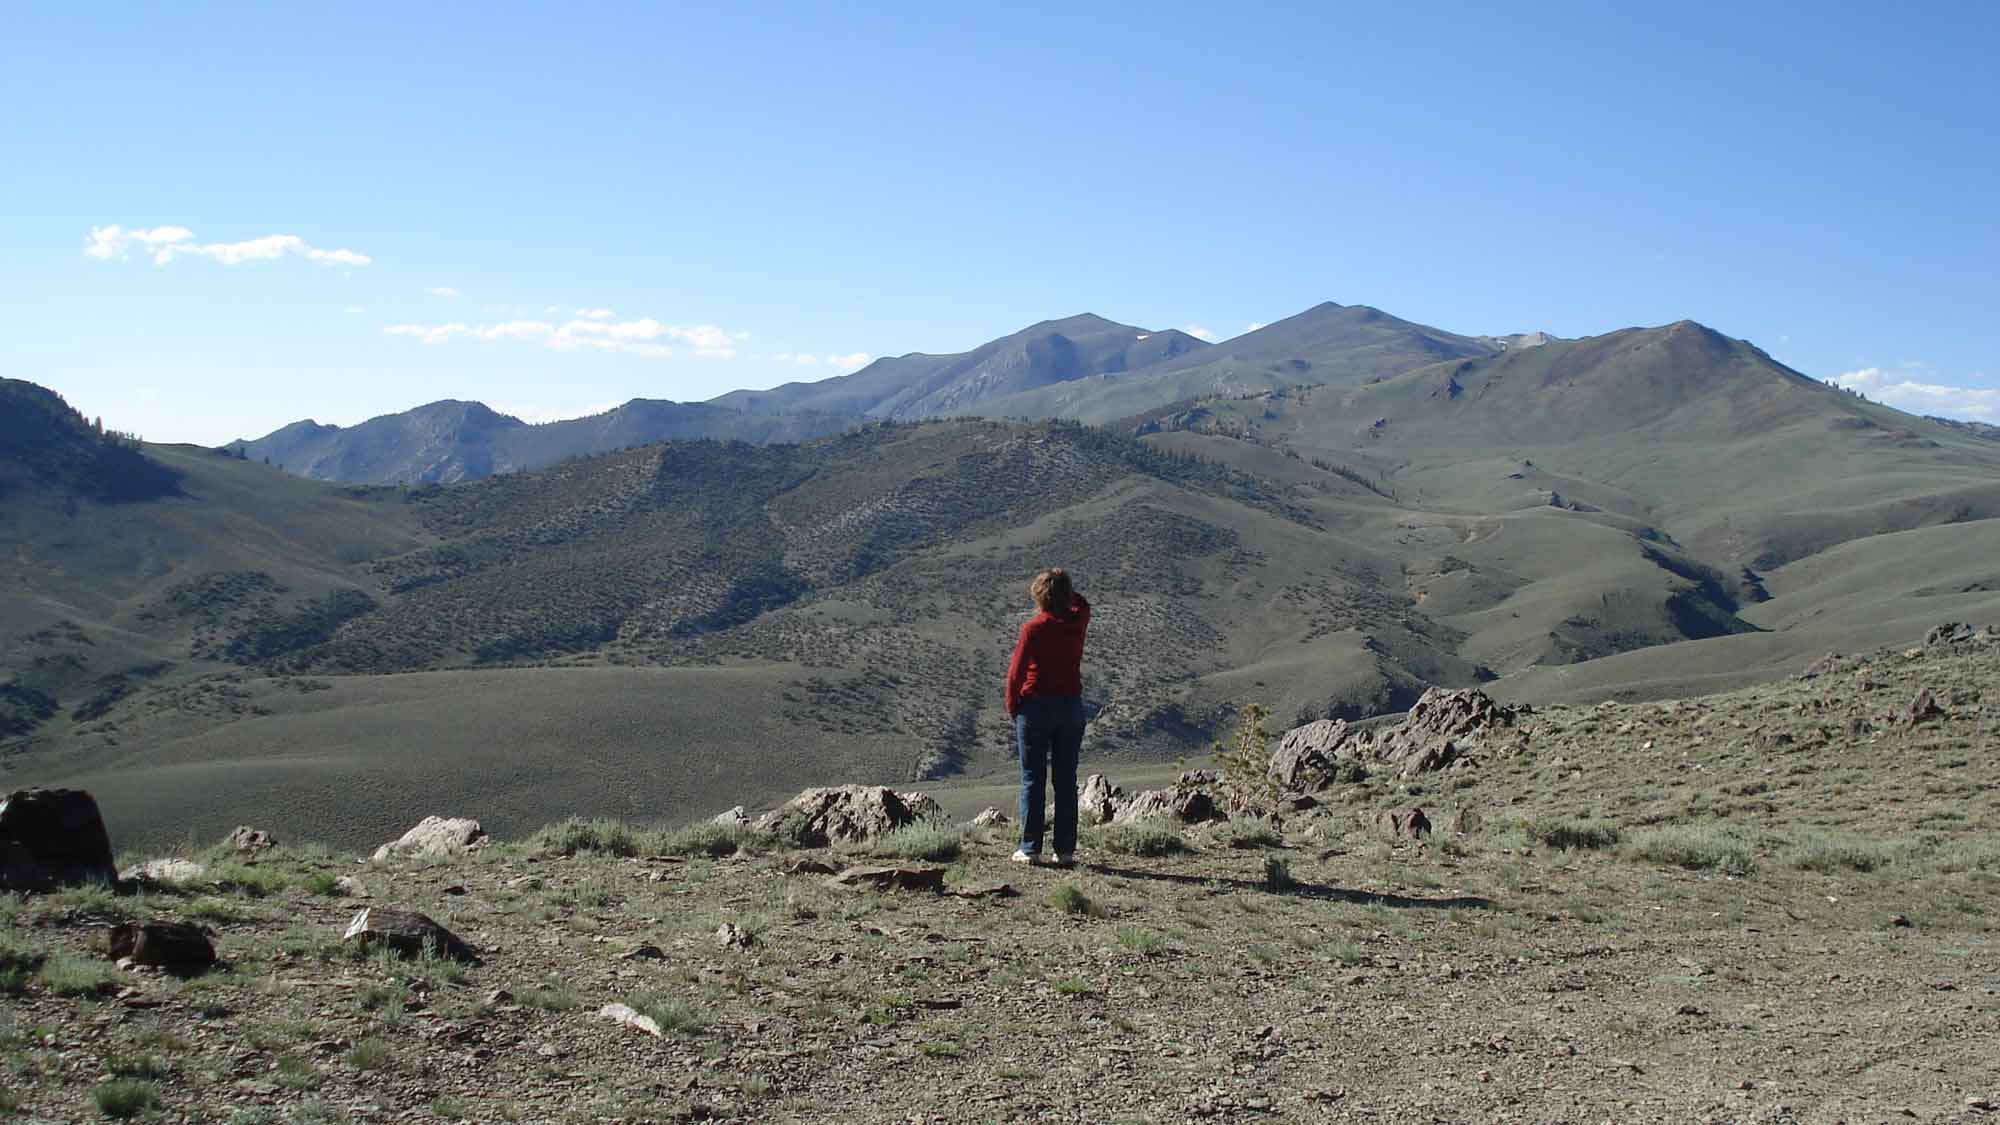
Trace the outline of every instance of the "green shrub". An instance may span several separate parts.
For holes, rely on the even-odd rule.
[[[1119,944],[1128,950],[1149,957],[1165,952],[1168,947],[1167,939],[1158,933],[1135,926],[1121,926],[1114,935]]]
[[[1220,769],[1224,785],[1243,793],[1264,793],[1273,791],[1275,787],[1270,779],[1269,735],[1263,723],[1269,713],[1260,705],[1252,703],[1245,706],[1239,713],[1236,728],[1227,742],[1216,742],[1211,751]]]
[[[152,1086],[146,1082],[133,1079],[116,1079],[98,1085],[93,1092],[93,1098],[99,1110],[105,1117],[122,1119],[134,1117],[159,1107],[160,1099]]]
[[[1243,849],[1283,847],[1283,836],[1271,820],[1260,817],[1246,817],[1225,822],[1215,829],[1214,837],[1217,842],[1229,847]]]
[[[1785,852],[1786,861],[1797,869],[1829,874],[1844,872],[1872,872],[1898,862],[1910,849],[1904,845],[1847,834],[1813,833],[1793,843]]]
[[[730,856],[743,849],[747,841],[747,833],[740,828],[704,821],[682,829],[667,836],[662,846],[663,854],[689,856],[705,856],[719,858]]]
[[[1281,892],[1293,889],[1296,883],[1285,860],[1274,856],[1266,856],[1263,861],[1263,885],[1268,890]]]
[[[1089,916],[1102,916],[1103,909],[1086,895],[1077,884],[1065,882],[1055,887],[1048,896],[1049,904],[1064,913]]]
[[[1554,817],[1534,817],[1520,821],[1520,828],[1524,836],[1535,843],[1563,850],[1592,850],[1615,847],[1622,838],[1618,826],[1595,821]]]
[[[292,881],[290,874],[274,866],[266,864],[224,863],[209,868],[205,879],[226,891],[234,891],[252,897],[262,897],[281,892],[289,887]]]
[[[903,859],[945,862],[956,860],[962,852],[962,835],[956,828],[933,821],[920,821],[892,831],[882,837],[870,850],[876,853]]]
[[[309,893],[322,897],[338,897],[341,893],[338,884],[338,877],[328,872],[319,872],[309,876],[305,882],[305,886]]]
[[[663,1032],[688,1037],[699,1035],[707,1029],[707,1021],[698,1010],[682,998],[658,994],[650,994],[629,1003],[636,1011],[654,1020]]]
[[[115,988],[118,982],[117,974],[109,965],[97,960],[59,952],[49,957],[41,966],[37,976],[44,987],[57,996],[70,997],[94,997]]]
[[[19,995],[25,992],[29,980],[44,963],[46,956],[30,948],[11,933],[0,929],[0,995]]]
[[[394,1048],[385,1040],[370,1037],[360,1040],[353,1044],[348,1053],[348,1062],[359,1070],[372,1071],[389,1069],[395,1065]]]
[[[1106,824],[1087,828],[1081,833],[1084,845],[1093,850],[1117,854],[1145,857],[1159,857],[1184,853],[1191,850],[1177,827],[1161,822],[1149,821],[1136,824]]]
[[[573,856],[580,853],[605,854],[622,857],[635,857],[659,849],[663,841],[660,833],[636,828],[616,819],[571,817],[567,820],[546,826],[535,833],[528,842],[530,849],[545,856]]]
[[[1754,864],[1753,851],[1747,843],[1728,829],[1712,824],[1657,827],[1633,833],[1626,847],[1626,854],[1635,859],[1700,871],[1713,870],[1726,874],[1739,876],[1749,874]]]

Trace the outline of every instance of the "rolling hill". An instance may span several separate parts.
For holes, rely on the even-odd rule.
[[[1914,639],[1935,622],[2000,617],[2000,446],[1972,431],[1902,414],[1800,376],[1747,344],[1684,321],[1576,340],[1430,342],[1465,354],[1391,374],[1182,401],[1108,427],[971,419],[866,424],[801,444],[700,441],[643,444],[451,485],[346,486],[315,482],[215,451],[149,445],[109,477],[37,468],[116,447],[58,409],[12,431],[0,467],[14,486],[0,512],[0,549],[13,564],[0,600],[0,758],[9,780],[88,780],[138,833],[167,833],[216,796],[368,835],[473,793],[520,825],[579,810],[677,818],[822,782],[1004,772],[1008,742],[996,686],[1031,572],[1053,562],[1071,567],[1099,605],[1087,671],[1093,758],[1153,762],[1202,748],[1243,703],[1267,705],[1280,721],[1395,712],[1429,684],[1474,684],[1521,699],[1648,698],[1778,676],[1826,651]],[[172,486],[113,501],[126,476]],[[500,440],[529,428],[480,419]],[[1406,334],[1361,312],[1326,313]]]

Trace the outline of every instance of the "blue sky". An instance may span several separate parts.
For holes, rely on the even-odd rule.
[[[960,350],[1042,319],[1089,310],[1144,327],[1194,327],[1223,338],[1330,298],[1470,334],[1542,329],[1567,336],[1694,317],[1802,369],[1920,409],[2000,421],[2000,363],[1995,336],[2000,87],[1990,56],[2000,17],[1982,5],[1315,5],[1089,5],[9,6],[0,67],[0,372],[54,386],[83,410],[157,440],[220,442],[304,417],[344,424],[444,397],[474,398],[541,420],[644,396],[687,400],[849,370],[871,355]]]

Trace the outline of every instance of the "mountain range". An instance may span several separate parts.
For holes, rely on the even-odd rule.
[[[293,426],[268,467],[256,442],[221,450],[130,443],[99,432],[44,388],[10,381],[0,460],[0,767],[13,779],[86,784],[139,834],[227,831],[207,810],[256,808],[367,839],[477,792],[481,815],[504,828],[582,811],[674,819],[824,781],[990,774],[1008,768],[997,681],[1035,568],[1068,565],[1096,603],[1086,682],[1095,760],[1159,761],[1202,749],[1249,702],[1290,720],[1381,715],[1406,707],[1427,684],[1482,684],[1504,698],[1655,698],[1781,675],[1828,651],[1906,642],[1941,620],[1993,620],[2000,598],[2000,445],[1977,429],[1913,417],[1797,374],[1752,345],[1687,321],[1578,339],[1459,337],[1358,307],[1324,305],[1218,346],[1087,317],[1047,322],[959,356],[901,356],[843,378],[689,405],[637,402],[593,419],[531,427],[467,403],[440,404],[346,429]],[[742,440],[651,440],[656,425]]]

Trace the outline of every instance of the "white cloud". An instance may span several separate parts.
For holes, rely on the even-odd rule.
[[[447,286],[432,287],[428,290],[429,294],[440,298],[453,299],[458,298],[461,294],[456,288]]]
[[[461,337],[536,342],[555,350],[595,349],[662,359],[676,354],[676,347],[686,347],[688,353],[701,358],[728,359],[737,357],[736,344],[750,337],[747,331],[730,332],[713,325],[672,326],[651,317],[625,321],[615,320],[607,309],[585,309],[575,318],[562,323],[520,318],[478,327],[459,322],[438,325],[400,324],[383,329],[387,334],[413,337],[431,345]]]
[[[86,241],[84,255],[102,260],[123,259],[135,243],[157,264],[163,265],[180,256],[206,257],[224,265],[293,256],[324,264],[365,266],[371,263],[370,257],[348,249],[326,250],[311,246],[297,235],[277,234],[231,243],[197,243],[189,228],[174,226],[127,230],[115,224],[105,227],[93,227]]]
[[[2000,423],[2000,388],[1969,387],[1919,381],[1904,375],[1890,374],[1877,366],[1839,374],[1829,381],[1835,385],[1862,393],[1871,399],[1911,413],[1996,423]],[[1903,369],[1924,369],[1926,365],[1904,361]]]
[[[554,315],[558,310],[558,306],[553,304],[545,307],[543,311],[543,315]]]
[[[1219,339],[1218,334],[1208,328],[1197,325],[1188,325],[1181,330],[1189,335],[1212,343]]]
[[[1253,332],[1267,326],[1266,322],[1252,322],[1246,325],[1245,332]]]
[[[828,366],[844,370],[857,370],[866,365],[873,357],[868,353],[856,352],[844,355],[836,354],[830,354],[825,357],[825,361]]]

